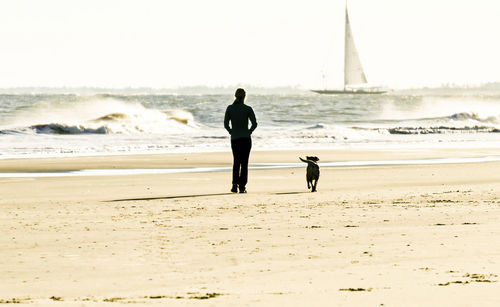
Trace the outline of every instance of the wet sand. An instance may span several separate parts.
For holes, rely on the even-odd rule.
[[[143,305],[278,306],[493,306],[499,305],[500,245],[496,244],[500,233],[500,162],[479,163],[322,168],[317,194],[306,191],[305,169],[250,170],[249,194],[230,194],[230,172],[55,178],[0,178],[0,247],[0,303],[22,302],[37,305],[63,305],[93,306],[126,303]],[[231,153],[157,155],[15,160],[0,160],[0,171],[60,171],[82,169],[230,166]],[[314,151],[324,161],[372,160],[486,156],[500,154],[500,149],[459,149],[412,151]],[[251,162],[294,162],[306,152],[252,152]]]

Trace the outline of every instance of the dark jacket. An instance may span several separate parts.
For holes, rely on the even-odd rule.
[[[230,133],[232,140],[240,138],[250,138],[250,136],[257,126],[256,118],[252,108],[244,103],[234,103],[228,106],[225,113],[224,124],[225,129]],[[250,130],[248,127],[248,122],[250,119],[251,125]],[[231,128],[229,123],[231,122]]]

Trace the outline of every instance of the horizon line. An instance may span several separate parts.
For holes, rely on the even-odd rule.
[[[301,90],[308,91],[313,87],[307,87],[298,84],[294,85],[264,85],[254,84],[236,83],[238,84],[224,85],[205,85],[201,84],[193,85],[163,86],[132,85],[120,86],[85,85],[62,85],[58,86],[40,85],[28,85],[6,86],[0,86],[0,90],[38,89],[53,89],[57,90],[70,89],[86,89],[93,90],[97,89],[120,90],[146,89],[153,90],[168,90],[201,89],[232,89],[241,87],[259,89],[266,89],[270,90],[275,89],[286,89]],[[477,88],[491,86],[500,86],[500,81],[490,81],[486,82],[464,83],[449,83],[433,84],[397,87],[387,86],[391,89],[399,90],[420,89],[458,88],[457,89]]]

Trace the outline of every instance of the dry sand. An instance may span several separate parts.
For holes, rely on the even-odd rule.
[[[500,274],[500,162],[457,164],[322,168],[317,194],[306,192],[305,169],[250,170],[249,194],[230,194],[230,173],[224,172],[122,176],[35,178],[0,178],[0,303],[29,303],[34,305],[89,306],[129,303],[138,305],[199,306],[499,306]],[[232,159],[229,153],[12,160],[0,160],[0,172],[24,171],[71,170],[89,168],[131,168],[229,166]],[[462,150],[447,149],[414,151],[315,151],[322,161],[402,159],[500,155],[500,149]],[[304,152],[252,152],[251,162],[295,162]]]

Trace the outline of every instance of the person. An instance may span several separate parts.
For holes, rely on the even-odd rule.
[[[238,88],[235,93],[235,99],[233,103],[227,107],[224,119],[224,126],[231,136],[231,147],[233,155],[233,161],[232,184],[231,192],[237,193],[239,188],[239,193],[246,193],[246,186],[248,179],[248,162],[252,144],[251,137],[252,132],[257,128],[257,121],[253,109],[249,106],[244,104],[246,93],[243,88]],[[248,128],[248,123],[249,119],[252,127]]]

